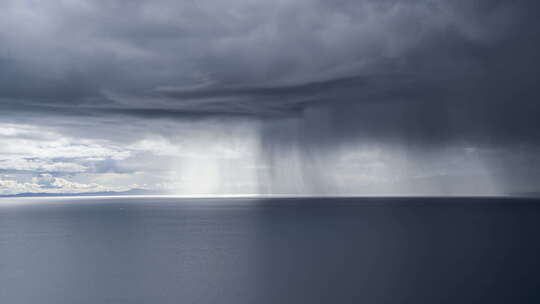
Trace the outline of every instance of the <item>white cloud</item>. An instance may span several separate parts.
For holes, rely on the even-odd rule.
[[[61,134],[51,129],[22,124],[12,124],[0,123],[0,172],[9,172],[13,174],[0,176],[0,194],[33,193],[74,193],[112,191],[125,191],[136,187],[131,184],[109,186],[91,181],[100,173],[96,173],[86,182],[79,182],[72,180],[79,178],[79,175],[96,169],[96,164],[108,161],[113,163],[127,159],[132,155],[132,151],[105,140],[77,138]],[[67,174],[72,176],[68,179],[63,176]],[[27,176],[33,176],[30,180]]]
[[[88,168],[84,163],[99,161],[107,159],[118,160],[122,160],[128,158],[132,153],[128,150],[120,147],[103,140],[98,140],[80,139],[64,136],[56,132],[35,126],[11,124],[0,124],[0,170],[73,173],[86,171]]]
[[[164,137],[154,133],[143,133],[131,140],[120,143],[104,139],[90,139],[84,136],[69,135],[50,129],[29,125],[0,123],[0,172],[10,172],[10,178],[4,176],[0,193],[9,194],[25,192],[70,193],[110,191],[121,191],[137,188],[151,189],[176,193],[179,189],[188,194],[194,191],[205,192],[215,189],[218,193],[224,186],[227,191],[244,192],[246,188],[253,193],[256,170],[251,168],[256,164],[258,144],[257,125],[241,123],[229,124],[194,124],[179,123],[174,126],[178,131],[175,136]],[[221,183],[218,178],[225,178],[227,182]]]
[[[17,157],[9,157],[6,159],[0,159],[0,169],[4,170],[15,171],[26,171],[49,172],[57,172],[72,173],[83,172],[87,170],[87,167],[77,163],[71,162],[55,162],[50,160],[36,159],[28,159]]]
[[[30,182],[18,181],[14,177],[4,176],[0,176],[0,195],[7,195],[21,193],[70,193],[74,194],[79,193],[86,193],[118,191],[126,191],[131,189],[134,187],[123,186],[125,187],[109,187],[94,183],[85,184],[71,181],[64,178],[55,177],[50,174],[41,174],[32,178]]]

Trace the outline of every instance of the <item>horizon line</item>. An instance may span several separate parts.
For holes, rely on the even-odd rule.
[[[21,195],[17,194],[9,195],[0,195],[0,199],[8,199],[12,198],[27,199],[53,199],[94,198],[174,198],[197,199],[210,199],[233,198],[251,198],[255,199],[260,198],[539,198],[539,195],[528,195],[525,193],[521,195],[517,194],[490,195],[464,194],[444,194],[440,195],[432,194],[371,194],[367,195],[357,194],[348,195],[342,194],[314,195],[308,194],[229,194],[217,195],[213,194],[195,195],[163,194],[132,194],[124,195],[120,194],[116,195],[91,195],[86,193],[76,194],[66,194],[60,193],[56,194],[42,193],[35,193],[35,196],[31,195]]]

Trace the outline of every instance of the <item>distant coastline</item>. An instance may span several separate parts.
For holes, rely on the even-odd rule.
[[[81,193],[20,193],[16,194],[0,195],[0,198],[5,198],[60,197],[91,197],[130,196],[154,196],[175,197],[198,198],[286,198],[373,198],[377,199],[384,198],[520,198],[527,199],[525,198],[535,199],[540,198],[540,192],[534,192],[512,193],[505,195],[494,196],[484,195],[409,195],[405,194],[399,195],[316,195],[272,194],[252,194],[210,195],[177,195],[156,191],[141,189],[133,189],[128,191],[85,192]]]
[[[155,191],[140,189],[134,189],[127,191],[116,191],[94,192],[72,193],[31,193],[33,192],[25,193],[12,194],[4,195],[0,195],[0,198],[30,197],[67,197],[90,196],[119,196],[142,195],[159,195],[163,193]]]

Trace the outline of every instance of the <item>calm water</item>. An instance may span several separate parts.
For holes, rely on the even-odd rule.
[[[0,303],[14,304],[143,303],[415,303],[540,303],[540,201],[517,199],[287,199],[256,200],[248,199],[109,198],[61,199],[18,199],[0,199]]]

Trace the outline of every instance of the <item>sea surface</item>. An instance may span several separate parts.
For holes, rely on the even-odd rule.
[[[117,197],[113,198],[0,198],[0,303],[12,304],[189,303],[274,304],[299,303],[540,303],[540,200],[526,199],[450,198],[368,198],[224,199],[134,198]]]

